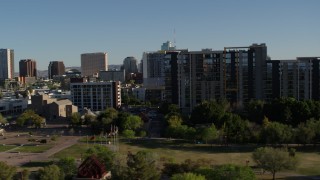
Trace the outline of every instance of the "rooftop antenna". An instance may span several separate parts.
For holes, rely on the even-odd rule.
[[[174,33],[173,31],[174,35],[174,40],[173,45],[175,49],[176,47],[176,36],[175,27],[174,29]]]

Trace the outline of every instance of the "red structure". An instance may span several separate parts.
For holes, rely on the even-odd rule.
[[[107,179],[105,178],[111,174],[106,170],[106,169],[104,165],[94,156],[90,156],[92,157],[88,157],[79,167],[78,170],[77,179],[83,178],[92,179]]]

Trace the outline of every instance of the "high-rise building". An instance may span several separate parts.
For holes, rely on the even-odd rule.
[[[201,51],[188,51],[180,52],[177,57],[177,77],[177,83],[172,82],[172,87],[177,95],[173,95],[172,97],[178,99],[173,101],[177,101],[180,108],[185,112],[191,112],[194,107],[198,104],[205,100],[220,99],[225,97],[223,86],[223,51],[214,51],[210,49],[204,49]],[[173,84],[177,84],[177,88],[174,88]],[[175,77],[172,74],[171,77]],[[175,63],[170,63],[173,65]]]
[[[166,72],[169,68],[170,72],[166,74],[166,97],[173,103],[178,103],[179,107],[186,112],[191,112],[195,106],[205,100],[218,99],[227,99],[234,105],[241,106],[252,99],[265,99],[265,84],[267,65],[266,61],[267,57],[267,48],[265,44],[254,44],[247,47],[228,47],[223,50],[218,51],[214,51],[210,49],[204,49],[201,51],[182,51],[177,53],[177,60],[171,57],[170,63],[166,63]]]
[[[252,99],[258,99],[262,100],[265,99],[265,81],[267,70],[267,46],[264,44],[254,44],[248,47],[226,47],[224,50],[224,56],[223,60],[224,68],[224,87],[225,97],[233,103],[240,106]]]
[[[32,59],[23,59],[19,61],[19,76],[22,77],[35,77],[37,76],[37,72],[36,61]]]
[[[0,49],[0,79],[10,79],[14,78],[14,50],[10,49]]]
[[[81,54],[81,70],[82,76],[91,76],[98,75],[98,74],[100,70],[105,71],[109,70],[108,69],[108,64],[107,53],[103,52],[99,52],[97,53],[89,53]]]
[[[123,62],[123,67],[127,74],[128,73],[137,73],[138,71],[137,63],[137,59],[134,57],[126,57]]]
[[[82,110],[85,108],[89,108],[93,111],[102,111],[104,110],[108,107],[112,107],[117,108],[121,106],[121,91],[120,82],[85,82],[83,83],[71,83],[70,88],[71,86],[71,91],[72,101],[74,105],[78,106],[79,109]]]
[[[64,61],[52,61],[49,63],[48,70],[48,75],[49,79],[51,79],[55,76],[60,76],[65,74],[65,66],[63,62]]]
[[[273,60],[267,61],[268,70],[267,71],[267,85],[268,93],[266,93],[266,100],[270,100],[274,98],[285,97],[290,97],[294,98],[298,100],[309,100],[311,99],[316,100],[320,100],[320,83],[319,85],[320,70],[319,66],[320,62],[320,57],[298,57],[297,59],[289,60]]]
[[[176,50],[176,47],[171,43],[173,42],[168,41],[164,43],[163,43],[161,47],[161,50],[164,51],[172,50]]]
[[[165,62],[164,60],[166,55],[164,50],[164,52],[144,52],[143,55],[142,59],[143,65],[143,84],[149,86],[149,85],[156,86],[164,86],[164,79],[165,75],[164,70]]]

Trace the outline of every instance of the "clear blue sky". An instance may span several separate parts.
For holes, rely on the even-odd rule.
[[[159,50],[162,43],[168,40],[174,40],[174,30],[177,48],[189,48],[189,50],[199,50],[203,48],[211,48],[219,50],[226,46],[247,46],[253,43],[266,43],[268,47],[268,53],[272,59],[293,59],[298,56],[320,56],[320,17],[319,12],[320,0],[221,0],[217,1],[212,0],[114,0],[4,0],[0,2],[0,15],[1,19],[0,34],[0,48],[11,48],[15,50],[15,69],[18,70],[19,59],[30,58],[36,59],[40,70],[47,69],[50,60],[63,60],[66,66],[80,66],[80,53],[104,51],[108,53],[109,64],[121,64],[124,58],[128,56],[134,56],[140,61],[143,52]]]

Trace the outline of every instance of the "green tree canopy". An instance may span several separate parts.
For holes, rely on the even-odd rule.
[[[45,119],[37,114],[32,110],[25,110],[17,119],[17,124],[21,126],[25,125],[27,123],[33,123],[33,124],[36,128],[40,128],[43,123],[45,123]]]
[[[12,166],[9,165],[4,162],[1,162],[0,160],[0,179],[3,180],[9,180],[13,179],[13,177],[16,173],[16,167]]]
[[[100,112],[100,114],[96,117],[96,121],[92,122],[91,125],[93,129],[96,133],[105,132],[106,132],[109,127],[110,129],[110,124],[114,122],[118,117],[118,111],[116,109],[112,108],[108,108],[104,111]]]
[[[57,180],[62,178],[61,174],[60,169],[57,165],[51,165],[44,167],[45,168],[39,170],[38,173],[39,179],[44,180]]]
[[[283,170],[287,170],[295,168],[297,164],[297,160],[292,156],[290,156],[287,149],[281,148],[262,147],[257,149],[253,152],[252,156],[255,162],[262,168],[266,170],[271,172],[274,180],[275,178],[276,173]]]
[[[127,156],[127,168],[128,166],[127,174],[130,179],[153,180],[155,180],[160,179],[160,175],[156,166],[157,161],[153,153],[146,151],[140,151],[135,154],[133,154],[129,152]]]
[[[226,100],[222,100],[218,101],[213,100],[211,101],[204,101],[200,104],[196,106],[193,110],[191,115],[190,120],[193,124],[206,124],[210,123],[210,124],[214,123],[215,124],[219,127],[222,125],[221,122],[221,120],[225,113],[229,110],[230,106],[228,102]]]
[[[260,100],[252,100],[246,105],[247,119],[248,117],[249,121],[254,122],[259,124],[263,124],[262,123],[264,116],[264,108],[265,102]]]
[[[294,136],[292,127],[278,122],[270,122],[262,129],[261,134],[262,141],[266,143],[277,144],[289,143],[293,141],[293,138]]]
[[[203,129],[201,133],[201,139],[207,144],[208,141],[212,141],[216,139],[217,139],[218,135],[218,132],[214,124],[212,124],[212,125]]]
[[[206,180],[206,178],[204,176],[195,174],[193,173],[183,173],[181,174],[174,174],[171,178],[171,180]]]
[[[123,120],[121,127],[122,125],[123,129],[131,130],[135,130],[139,128],[143,125],[143,122],[139,116],[133,115],[129,115],[125,120],[124,118],[124,122]]]
[[[1,113],[0,114],[0,124],[4,124],[7,123],[7,120],[3,117]]]
[[[100,158],[98,159],[105,165],[106,169],[111,169],[113,168],[115,155],[114,152],[113,152],[106,147],[104,146],[97,146],[99,145],[92,147],[87,150],[85,154],[85,158],[90,156],[95,155],[95,156]]]
[[[129,139],[129,140],[135,137],[135,131],[126,129],[126,130],[123,131],[122,134],[125,138]]]
[[[244,120],[238,115],[230,113],[226,113],[223,118],[223,121],[224,123],[222,127],[222,131],[226,134],[223,135],[227,136],[228,142],[233,142],[237,143],[247,141],[251,136],[251,132],[249,128],[249,124],[248,121]]]
[[[80,113],[76,112],[75,112],[71,114],[70,118],[69,118],[72,125],[81,125],[81,117]]]
[[[77,172],[77,167],[75,159],[71,157],[64,157],[66,158],[62,158],[57,162],[57,166],[59,167],[61,171],[64,175],[64,179],[72,179],[72,178]]]

